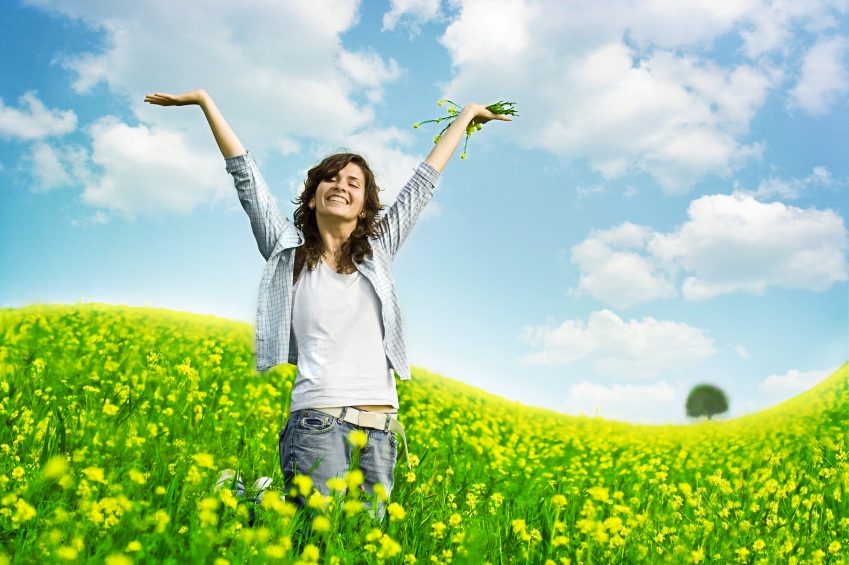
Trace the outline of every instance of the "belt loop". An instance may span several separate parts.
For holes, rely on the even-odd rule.
[[[384,432],[388,432],[389,430],[390,425],[391,421],[391,416],[388,414],[386,414],[385,426],[384,427]]]
[[[338,418],[338,422],[336,422],[341,424],[344,420],[348,409],[347,405],[346,407],[343,407],[341,412]]]

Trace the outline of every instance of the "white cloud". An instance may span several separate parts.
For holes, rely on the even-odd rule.
[[[835,370],[825,371],[818,370],[806,371],[801,371],[792,369],[781,375],[770,375],[759,384],[759,390],[771,394],[779,395],[785,398],[789,398],[805,391],[811,388],[832,374]]]
[[[589,295],[605,303],[619,307],[676,296],[678,292],[678,277],[685,276],[679,290],[686,300],[702,300],[733,292],[763,293],[772,286],[820,291],[849,278],[846,256],[849,240],[843,220],[835,211],[797,208],[777,202],[763,203],[747,194],[705,196],[691,202],[688,210],[689,220],[670,233],[661,233],[647,227],[626,223],[610,229],[591,232],[587,239],[572,248],[571,261],[580,268],[581,274],[577,287],[571,291],[575,296]],[[824,183],[828,178],[827,171],[816,170],[803,184]],[[781,183],[776,180],[762,191],[776,191]]]
[[[763,293],[770,286],[807,289],[821,291],[840,281],[847,280],[846,251],[849,247],[849,239],[842,219],[835,211],[795,208],[778,202],[762,203],[749,196],[737,194],[705,196],[692,202],[688,210],[689,220],[672,233],[657,235],[648,245],[650,253],[661,261],[679,266],[693,275],[686,278],[682,287],[684,297],[691,300],[701,300],[732,292]]]
[[[629,223],[625,223],[609,230],[592,232],[589,237],[572,249],[571,261],[580,268],[581,274],[577,288],[570,292],[575,296],[588,295],[619,308],[623,308],[642,302],[673,297],[678,293],[669,274],[653,258],[641,254],[654,232],[649,228]]]
[[[755,191],[737,190],[742,194],[747,194],[759,200],[769,200],[774,198],[789,199],[796,199],[817,188],[831,186],[833,181],[830,172],[824,167],[814,167],[810,175],[802,179],[793,178],[789,179],[784,179],[777,177],[771,177],[761,182]]]
[[[767,2],[763,0],[678,2],[666,0],[639,2],[628,0],[595,1],[515,0],[499,2],[496,10],[488,0],[454,0],[455,14],[442,39],[452,59],[456,75],[443,91],[456,100],[482,100],[506,98],[518,101],[522,119],[497,135],[510,136],[525,146],[542,148],[564,158],[586,160],[594,170],[608,178],[644,172],[654,177],[666,192],[683,192],[710,175],[728,176],[749,160],[761,158],[763,145],[748,138],[751,122],[773,91],[801,64],[798,45],[829,32],[842,9],[827,0]],[[738,39],[744,46],[729,59],[718,59],[717,42]]]
[[[231,183],[226,175],[222,175],[223,165],[217,156],[208,152],[198,153],[188,146],[183,135],[177,132],[141,125],[131,127],[113,118],[104,118],[91,127],[92,148],[91,163],[101,172],[86,184],[82,197],[87,204],[128,216],[140,214],[187,213],[199,204],[229,196],[232,191]]]
[[[383,24],[383,30],[394,30],[400,21],[408,24],[415,31],[418,25],[422,24],[437,18],[440,14],[440,6],[441,0],[390,0],[390,10],[384,14],[382,22]]]
[[[368,89],[367,94],[371,102],[376,103],[382,99],[382,84],[394,80],[401,74],[399,68],[394,58],[385,63],[380,55],[374,52],[348,52],[344,51],[339,55],[340,67],[356,84],[364,86]]]
[[[72,86],[80,93],[88,93],[100,83],[130,103],[142,125],[122,125],[110,119],[93,126],[91,159],[102,171],[96,182],[85,183],[84,202],[125,214],[187,211],[201,203],[214,201],[228,181],[201,113],[195,108],[161,108],[142,103],[145,92],[179,92],[201,87],[209,92],[246,147],[257,155],[275,152],[286,155],[316,148],[348,146],[371,134],[369,149],[373,154],[397,157],[393,170],[412,160],[395,145],[399,137],[395,129],[376,126],[373,104],[381,100],[385,86],[403,73],[396,61],[374,52],[346,49],[341,36],[358,23],[360,3],[356,0],[322,0],[310,2],[264,2],[245,6],[222,3],[152,1],[133,3],[116,3],[105,0],[71,4],[54,0],[32,0],[40,8],[79,20],[103,33],[104,44],[94,51],[63,56],[58,62],[77,75]],[[127,146],[109,146],[106,140],[125,142],[142,153],[132,153]],[[398,172],[377,170],[394,179]],[[304,156],[307,162],[319,157],[318,153]],[[62,175],[56,167],[54,182]]]
[[[19,108],[7,107],[0,98],[0,137],[11,138],[29,141],[67,134],[75,130],[77,123],[77,115],[71,110],[47,109],[33,91],[24,93],[19,99]]]
[[[34,181],[32,189],[36,191],[50,190],[55,188],[77,186],[84,182],[92,176],[88,166],[88,156],[85,149],[77,145],[57,146],[44,142],[39,142],[32,145],[30,155],[26,160],[29,169]]]
[[[849,37],[836,37],[819,41],[808,52],[802,64],[800,77],[797,83],[789,92],[789,104],[791,108],[797,108],[814,115],[825,115],[830,108],[849,92]]]
[[[565,412],[576,415],[583,414],[590,416],[598,415],[610,420],[620,420],[638,423],[656,423],[669,420],[668,415],[675,412],[683,413],[683,402],[672,386],[664,381],[649,385],[615,384],[608,386],[587,381],[571,386],[563,407]]]
[[[580,320],[568,320],[557,326],[550,322],[544,326],[526,328],[522,337],[529,344],[539,350],[524,357],[526,363],[550,365],[566,365],[581,361],[588,361],[597,374],[625,377],[653,377],[663,372],[678,371],[698,364],[715,353],[713,341],[704,330],[681,323],[647,317],[642,320],[623,320],[612,311],[603,310],[592,313],[586,323]]]

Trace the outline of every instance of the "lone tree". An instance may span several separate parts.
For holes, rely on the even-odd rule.
[[[705,416],[710,420],[713,415],[727,412],[729,407],[727,395],[716,386],[707,384],[698,384],[690,392],[686,401],[686,413],[688,417],[695,418]]]

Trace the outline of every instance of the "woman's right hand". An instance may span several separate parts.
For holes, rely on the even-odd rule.
[[[196,105],[201,104],[202,97],[206,94],[203,90],[197,89],[186,93],[178,94],[155,93],[146,95],[144,101],[151,104],[163,106],[173,106]]]

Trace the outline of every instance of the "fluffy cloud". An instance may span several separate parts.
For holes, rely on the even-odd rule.
[[[793,178],[789,179],[784,179],[777,177],[771,177],[761,182],[756,191],[738,191],[743,194],[748,194],[759,200],[784,199],[796,199],[817,188],[830,187],[833,183],[831,173],[824,167],[814,167],[810,175],[802,179]]]
[[[142,125],[131,127],[111,118],[105,118],[92,126],[92,164],[103,172],[86,183],[82,197],[84,201],[94,206],[127,216],[168,212],[187,213],[199,204],[229,196],[232,190],[229,180],[222,172],[221,158],[207,152],[197,152],[187,145],[185,138],[180,133]]]
[[[704,330],[678,322],[659,320],[649,317],[639,320],[624,321],[612,311],[604,310],[592,313],[586,323],[580,320],[568,320],[558,325],[551,323],[544,326],[526,328],[522,337],[528,344],[538,349],[524,358],[525,363],[551,365],[565,365],[583,361],[589,362],[596,374],[623,377],[654,377],[664,372],[678,371],[698,364],[715,353],[713,341]]]
[[[762,203],[749,196],[737,194],[706,196],[692,202],[688,210],[689,220],[671,234],[658,234],[649,245],[649,252],[661,261],[678,266],[690,274],[683,283],[682,292],[686,299],[699,300],[731,292],[763,293],[768,287],[802,288],[819,291],[847,278],[847,264],[845,255],[849,242],[843,219],[831,210],[800,209],[777,202]]]
[[[428,22],[434,19],[440,15],[440,6],[441,0],[390,0],[390,10],[383,15],[383,30],[394,30],[400,21],[406,22],[414,31],[419,24]]]
[[[673,297],[678,293],[669,274],[653,257],[642,254],[648,242],[655,234],[650,228],[629,223],[625,223],[609,230],[592,232],[588,238],[573,248],[571,259],[582,270],[577,288],[571,290],[574,296],[588,295],[619,308],[624,308],[640,302]]]
[[[789,105],[815,115],[823,115],[843,96],[849,92],[849,37],[837,37],[819,41],[809,50],[802,65],[801,74],[797,83],[789,93]]]
[[[692,202],[688,210],[689,220],[670,233],[659,233],[647,227],[626,223],[610,229],[592,232],[587,239],[572,248],[571,260],[582,270],[578,285],[572,292],[576,295],[589,295],[605,303],[620,307],[677,295],[679,275],[685,277],[679,291],[687,300],[702,300],[733,292],[763,293],[772,286],[820,291],[847,279],[846,251],[849,247],[849,238],[842,218],[835,211],[797,208],[778,202],[764,203],[747,194],[704,196]],[[761,190],[772,192],[788,186],[775,182]],[[821,183],[825,173],[821,171],[813,176]]]
[[[771,394],[779,395],[785,398],[789,398],[807,390],[831,375],[835,371],[820,371],[816,370],[808,371],[801,371],[792,369],[781,375],[771,375],[761,382],[758,388],[762,391]]]
[[[442,39],[455,65],[455,75],[444,91],[459,100],[488,98],[493,95],[521,101],[522,118],[506,133],[528,147],[539,147],[568,159],[584,159],[604,177],[647,172],[668,192],[683,192],[708,175],[726,176],[751,159],[759,158],[764,148],[756,141],[747,140],[750,124],[772,91],[783,86],[803,64],[800,55],[811,31],[823,38],[834,28],[840,8],[827,0],[807,2],[750,0],[741,2],[638,2],[630,0],[560,2],[553,0],[507,0],[496,5],[486,0],[456,0],[449,5],[457,10]],[[743,46],[730,61],[716,59],[715,42],[736,37]],[[817,83],[816,92],[826,92],[814,78],[799,84]]]
[[[64,135],[75,130],[77,123],[77,115],[71,110],[48,109],[37,97],[35,92],[27,92],[19,98],[19,108],[7,107],[0,98],[0,137],[12,138],[27,141],[37,140],[52,136]]]
[[[91,174],[88,164],[88,156],[85,149],[76,145],[63,145],[57,146],[47,142],[39,142],[32,145],[30,155],[25,161],[35,183],[30,187],[35,191],[44,191],[62,187],[76,186],[90,178]]]
[[[683,402],[672,386],[664,381],[649,385],[615,384],[609,386],[585,381],[570,388],[563,406],[565,412],[572,414],[598,415],[611,420],[620,420],[638,423],[657,423],[676,411],[683,413]]]
[[[397,131],[374,128],[374,103],[381,99],[384,86],[402,74],[397,62],[370,51],[345,49],[341,36],[359,22],[358,0],[321,0],[313,2],[254,3],[247,7],[233,4],[154,1],[118,4],[104,0],[73,4],[54,0],[32,0],[32,5],[81,21],[104,34],[103,48],[91,52],[66,55],[58,62],[75,74],[74,87],[80,93],[90,93],[99,84],[128,101],[142,124],[105,119],[91,128],[93,146],[89,154],[99,177],[85,184],[84,202],[128,215],[190,210],[201,203],[214,201],[227,181],[220,158],[210,151],[210,134],[198,109],[152,107],[142,103],[145,92],[179,92],[201,87],[209,92],[247,148],[258,154],[270,152],[295,153],[303,149],[350,146],[367,132],[373,134],[370,147],[375,154],[397,157],[405,164],[412,159],[394,146],[379,147],[378,142],[396,143]],[[52,182],[61,182],[61,170],[53,160]],[[48,176],[47,153],[42,153],[44,175]],[[308,162],[321,156],[309,154]],[[201,28],[204,33],[186,33]]]

